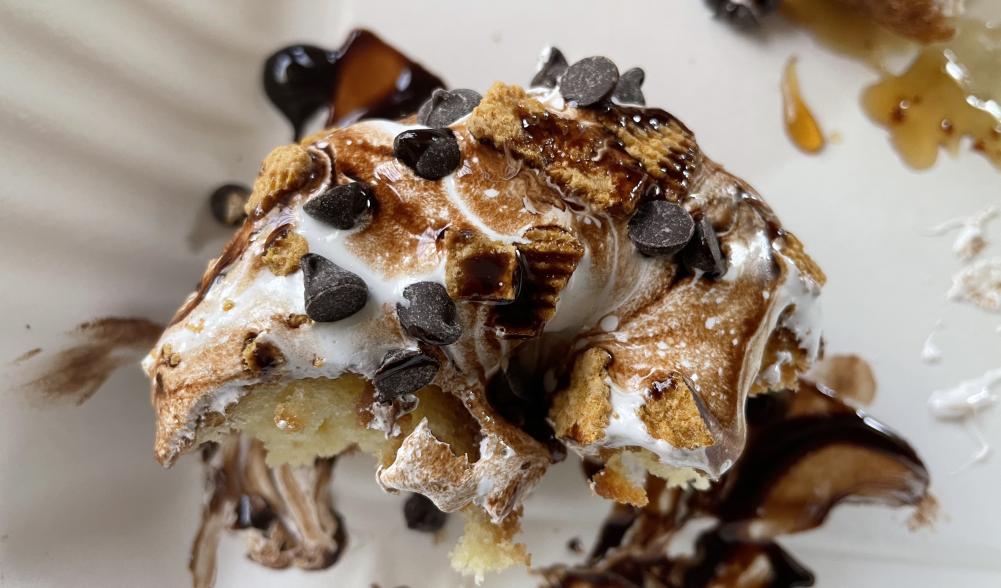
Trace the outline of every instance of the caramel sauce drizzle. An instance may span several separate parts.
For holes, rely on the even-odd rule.
[[[839,0],[785,0],[782,13],[790,20],[806,29],[822,44],[840,53],[862,61],[880,73],[880,80],[864,90],[862,97],[863,109],[872,120],[889,131],[891,143],[907,165],[915,169],[927,169],[937,161],[940,148],[955,156],[965,142],[1001,170],[1001,27],[969,18],[958,18],[953,21],[956,32],[952,39],[922,47],[883,28],[862,11]],[[913,61],[899,74],[892,73],[886,65],[887,58],[914,55]],[[783,80],[783,96],[787,95]]]
[[[802,95],[796,70],[797,58],[791,56],[785,67],[781,83],[781,89],[783,100],[783,118],[787,134],[795,145],[802,151],[809,154],[817,154],[823,150],[826,140],[820,126],[811,110],[804,100]]]
[[[905,71],[899,75],[888,74],[863,92],[862,99],[864,109],[871,119],[889,130],[892,144],[907,164],[915,169],[928,169],[937,160],[940,147],[953,155],[958,153],[964,138],[969,138],[973,150],[983,155],[997,168],[1001,170],[1001,108],[996,99],[1001,93],[997,79],[1001,72],[1001,28],[965,20],[960,26],[956,39],[950,43],[933,45],[923,49]],[[990,85],[977,88],[978,77]]]

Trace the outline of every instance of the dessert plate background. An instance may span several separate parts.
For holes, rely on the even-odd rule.
[[[226,234],[206,223],[205,196],[219,182],[251,179],[268,148],[288,140],[289,131],[264,98],[258,79],[263,57],[280,45],[302,40],[335,47],[353,25],[371,28],[458,87],[485,90],[494,79],[527,82],[544,43],[558,44],[572,60],[591,54],[607,54],[623,68],[645,67],[647,101],[673,112],[694,129],[705,151],[758,188],[830,275],[824,301],[829,352],[856,351],[873,362],[881,387],[872,411],[911,439],[930,466],[943,514],[935,529],[909,533],[904,512],[843,506],[822,530],[790,538],[784,543],[819,576],[819,586],[997,586],[1001,581],[1001,470],[996,459],[958,472],[977,446],[962,427],[934,422],[924,409],[928,392],[1001,365],[1000,318],[944,302],[955,262],[948,238],[927,237],[925,228],[998,202],[1001,177],[983,158],[967,153],[920,174],[903,167],[880,130],[861,114],[857,94],[874,76],[861,65],[819,48],[804,32],[779,26],[760,39],[739,35],[710,18],[701,2],[537,2],[471,3],[309,2],[107,1],[98,3],[1,0],[0,5],[0,284],[0,356],[5,384],[0,395],[0,586],[183,586],[189,582],[185,563],[201,503],[201,478],[196,458],[165,472],[151,458],[152,418],[146,383],[136,366],[120,371],[84,406],[46,405],[10,385],[18,370],[8,362],[34,346],[54,351],[66,342],[64,333],[84,320],[114,314],[166,319],[190,289]],[[447,556],[461,525],[453,519],[440,542],[405,529],[398,499],[378,491],[369,460],[350,456],[337,465],[334,488],[349,529],[350,548],[333,569],[317,573],[269,571],[244,561],[239,540],[223,541],[218,586],[450,586],[470,584],[449,572]],[[546,479],[527,505],[525,539],[539,564],[574,559],[565,542],[576,535],[588,546],[608,506],[588,494],[575,463],[563,463]],[[778,83],[782,65],[797,53],[804,92],[826,128],[845,137],[818,157],[805,157],[788,142],[781,127]],[[920,362],[921,344],[940,318],[943,362],[931,368]],[[993,444],[1001,443],[1001,409],[983,414],[980,424]],[[488,578],[487,586],[531,586],[523,571]]]

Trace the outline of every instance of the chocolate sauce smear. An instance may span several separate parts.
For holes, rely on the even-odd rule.
[[[662,480],[649,478],[646,486],[651,502],[643,508],[614,505],[586,564],[577,567],[555,566],[541,571],[547,587],[588,588],[619,586],[663,586],[673,588],[698,588],[710,586],[755,586],[781,588],[813,585],[814,576],[773,541],[779,535],[819,527],[833,507],[845,501],[882,503],[897,506],[916,506],[920,510],[933,502],[928,493],[929,473],[911,446],[881,423],[841,400],[833,392],[804,381],[798,393],[789,392],[752,397],[747,407],[749,433],[745,452],[729,472],[707,492],[666,488]],[[699,535],[694,556],[667,557],[667,547],[686,524],[695,519],[715,521],[711,527]]]
[[[162,325],[138,318],[107,317],[93,320],[80,325],[69,334],[72,344],[52,355],[44,355],[40,349],[33,349],[14,361],[19,370],[37,368],[27,376],[27,380],[16,386],[35,398],[47,403],[68,401],[78,405],[82,404],[94,394],[117,368],[133,363],[137,363],[156,341],[163,329]]]
[[[292,125],[295,140],[301,138],[306,122],[323,108],[328,109],[327,127],[342,126],[364,118],[398,118],[414,113],[436,88],[445,88],[442,80],[367,30],[355,29],[339,49],[333,51],[310,45],[298,44],[282,48],[270,56],[265,63],[263,73],[264,90],[269,99]]]

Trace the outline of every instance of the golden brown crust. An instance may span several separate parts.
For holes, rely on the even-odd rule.
[[[608,425],[611,411],[610,389],[607,383],[607,367],[611,361],[611,356],[604,348],[592,347],[583,352],[577,359],[572,370],[569,387],[556,393],[549,417],[553,421],[556,437],[564,439],[568,439],[581,445],[590,445],[603,439]]]
[[[691,184],[701,171],[703,157],[692,132],[676,118],[663,110],[647,108],[619,107],[594,114],[596,121],[614,134],[625,151],[642,165],[644,170],[666,189],[668,198],[679,199],[687,193]]]
[[[299,271],[300,258],[309,251],[308,243],[301,235],[294,231],[290,227],[286,227],[283,232],[270,241],[261,257],[261,261],[275,276],[285,276]]]
[[[519,295],[513,303],[496,306],[487,318],[487,325],[495,329],[505,338],[530,338],[540,334],[545,325],[555,314],[559,297],[584,254],[584,247],[578,239],[565,228],[554,225],[532,227],[522,235],[523,241],[516,246],[524,265]]]
[[[305,147],[295,144],[276,147],[262,162],[260,170],[245,208],[248,215],[262,215],[272,208],[280,195],[302,186],[308,179],[313,167],[313,161]]]
[[[604,498],[637,507],[642,507],[648,505],[648,497],[643,484],[646,474],[645,470],[630,472],[624,460],[628,454],[620,451],[616,453],[604,463],[604,468],[591,479],[591,486],[595,493]]]
[[[807,254],[801,241],[790,232],[784,232],[783,237],[779,240],[780,250],[785,256],[792,260],[799,270],[807,275],[815,281],[818,285],[823,286],[826,282],[826,275],[817,263]]]
[[[630,213],[643,192],[648,179],[639,164],[626,153],[615,147],[615,136],[599,125],[582,123],[546,110],[542,104],[517,86],[495,83],[488,91],[479,105],[470,115],[466,123],[468,130],[478,139],[515,155],[551,179],[568,198],[579,200],[599,211]]]
[[[695,393],[680,373],[673,372],[666,378],[656,382],[648,393],[648,397],[639,410],[639,417],[645,424],[652,437],[663,440],[675,447],[689,449],[708,446],[714,443],[713,437],[695,401]]]
[[[517,294],[518,253],[515,246],[491,240],[478,231],[463,228],[456,230],[450,230],[446,232],[445,243],[448,254],[446,265],[446,287],[451,298],[457,300],[469,300],[498,303],[514,301]]]

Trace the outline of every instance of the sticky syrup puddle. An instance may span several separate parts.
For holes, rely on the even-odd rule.
[[[864,111],[872,121],[888,130],[891,143],[906,164],[915,169],[927,169],[935,163],[942,148],[955,157],[966,144],[1001,170],[1001,48],[1001,27],[968,18],[955,19],[957,32],[953,40],[923,47],[885,30],[858,11],[832,0],[786,0],[782,11],[788,19],[808,30],[822,45],[863,62],[879,73],[881,79],[863,90],[861,99]],[[886,60],[912,55],[913,59],[899,74],[889,71]]]

